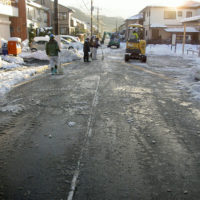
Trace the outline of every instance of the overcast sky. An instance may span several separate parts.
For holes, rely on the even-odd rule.
[[[185,1],[186,0],[93,0],[94,4],[95,7],[99,7],[101,9],[99,14],[103,14],[109,16],[120,16],[124,18],[127,18],[136,14],[146,6],[149,5],[154,5],[156,4],[161,5],[174,6],[179,5]],[[60,4],[64,4],[63,5],[76,7],[89,14],[91,0],[58,0]],[[200,0],[195,0],[199,2],[200,2]]]

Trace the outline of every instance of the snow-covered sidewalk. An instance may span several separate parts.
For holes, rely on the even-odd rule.
[[[182,53],[182,44],[178,44],[176,49],[176,53],[174,47],[173,47],[171,51],[171,45],[148,45],[147,48],[147,54],[150,56],[162,56],[173,57],[173,62],[169,60],[166,64],[164,61],[162,65],[158,67],[154,66],[152,67],[154,70],[166,72],[171,72],[169,73],[174,75],[173,76],[177,78],[178,83],[177,83],[179,88],[187,90],[191,95],[193,99],[200,100],[200,57],[198,57],[198,54],[193,54],[189,51],[187,55],[187,49],[193,50],[197,52],[199,51],[200,45],[188,45],[190,44],[185,45],[185,47],[184,56]],[[178,61],[182,60],[182,64],[178,62]]]

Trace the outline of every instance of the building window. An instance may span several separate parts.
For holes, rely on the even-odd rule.
[[[186,14],[186,18],[191,17],[192,17],[192,12],[191,11],[187,11]]]
[[[67,27],[61,27],[60,30],[60,34],[64,34],[63,35],[67,34]]]
[[[60,12],[59,15],[59,20],[66,20],[67,18],[67,13],[63,12]]]
[[[10,28],[10,32],[13,33],[14,31],[14,29],[12,25]]]
[[[178,11],[178,17],[182,17],[182,11]]]
[[[148,31],[146,29],[146,37],[148,35]]]
[[[176,11],[164,11],[164,19],[176,19]]]

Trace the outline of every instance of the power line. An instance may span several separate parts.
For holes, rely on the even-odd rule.
[[[87,10],[90,11],[90,10],[85,3],[84,0],[81,0]]]

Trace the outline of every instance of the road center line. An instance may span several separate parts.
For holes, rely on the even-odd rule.
[[[90,115],[88,119],[88,122],[87,129],[84,141],[83,146],[81,150],[79,160],[78,158],[77,166],[72,179],[70,191],[68,194],[67,200],[72,200],[74,196],[75,188],[76,190],[77,180],[79,176],[80,170],[80,166],[84,151],[85,151],[88,142],[88,138],[91,137],[92,133],[92,125],[94,118],[94,108],[96,107],[98,99],[98,94],[100,79],[100,75],[97,81],[97,84],[94,97],[93,99],[92,106],[90,111]]]

